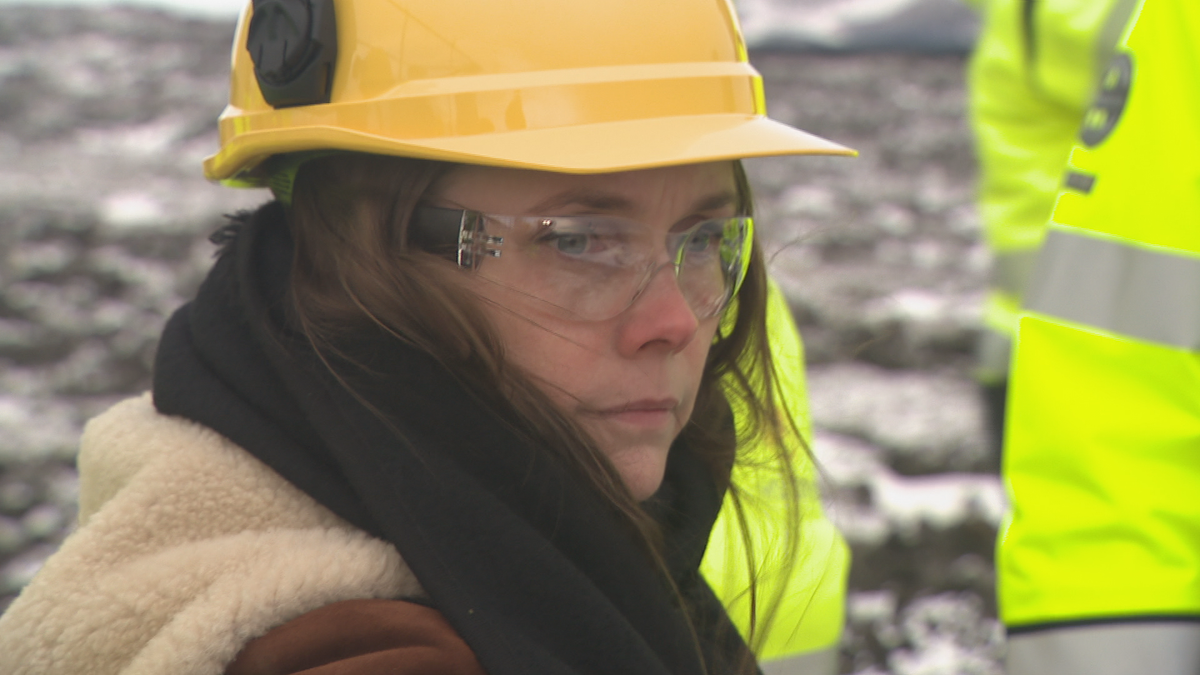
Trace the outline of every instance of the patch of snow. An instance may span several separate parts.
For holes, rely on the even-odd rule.
[[[889,590],[853,592],[847,599],[847,619],[851,622],[860,624],[877,623],[893,620],[896,614],[897,606],[896,594]]]
[[[822,2],[788,2],[784,0],[743,0],[738,5],[743,31],[750,48],[782,48],[838,50],[906,49],[928,51],[964,51],[972,45],[978,30],[978,18],[975,12],[957,0],[826,0]]]
[[[234,20],[249,0],[0,0],[0,5],[10,4],[29,5],[50,7],[57,6],[90,6],[94,7],[117,6],[137,6],[165,10],[187,16],[215,19]]]
[[[929,322],[943,320],[950,316],[954,308],[953,298],[926,289],[910,288],[897,291],[872,308],[874,312],[903,321]]]
[[[76,422],[73,408],[63,401],[32,399],[0,393],[0,464],[12,464],[45,457],[72,457],[82,429]]]
[[[992,526],[997,526],[1004,512],[1004,492],[998,476],[979,474],[941,474],[918,477],[904,477],[888,473],[882,473],[875,476],[870,488],[873,501],[888,520],[902,533],[917,533],[922,524],[937,529],[945,529],[961,523],[973,516],[987,520]]]
[[[999,675],[1003,672],[994,661],[969,649],[965,649],[950,636],[939,636],[919,650],[897,650],[889,661],[894,675]]]
[[[149,158],[175,151],[173,147],[187,131],[192,121],[182,116],[166,116],[144,124],[102,128],[92,128],[80,129],[75,133],[80,152],[96,155],[126,155],[143,158]]]
[[[875,207],[869,219],[874,224],[887,233],[893,236],[902,237],[910,234],[915,230],[916,219],[911,210],[893,203],[887,202],[879,204]]]
[[[833,190],[822,186],[814,185],[799,185],[786,190],[780,198],[780,208],[784,214],[789,215],[801,214],[822,217],[832,216],[838,210],[837,197]]]
[[[981,458],[986,451],[982,441],[983,411],[974,383],[957,377],[930,373],[889,370],[861,363],[840,363],[810,367],[808,377],[811,416],[817,429],[863,440],[868,444],[886,449],[889,453],[906,456],[933,470],[943,470],[970,465]],[[822,438],[819,432],[816,443],[819,458],[833,470],[838,471],[836,453],[822,457]],[[836,440],[838,447],[846,446],[846,440]]]
[[[163,206],[157,199],[143,192],[135,191],[125,191],[108,196],[100,202],[99,212],[102,222],[110,228],[117,230],[139,230],[159,226],[165,218],[165,212]]]
[[[859,439],[818,428],[813,433],[813,453],[822,478],[834,489],[839,486],[857,486],[869,483],[881,472],[888,471],[883,450]]]
[[[997,527],[1005,513],[1007,503],[1000,477],[989,474],[943,473],[921,476],[903,476],[896,473],[882,461],[881,451],[857,439],[818,430],[814,436],[814,453],[827,485],[824,491],[830,501],[826,509],[850,541],[863,544],[880,543],[892,532],[910,538],[919,535],[922,526],[942,530],[956,526],[973,517]],[[865,494],[868,503],[859,504],[843,496],[857,490]]]
[[[848,543],[871,549],[882,546],[895,531],[893,525],[879,510],[866,506],[833,503],[826,505],[826,512],[830,520],[843,535]]]
[[[900,289],[869,301],[862,308],[863,316],[868,323],[878,326],[890,324],[900,324],[916,334],[926,334],[930,336],[941,336],[947,339],[965,330],[978,330],[982,323],[983,294],[979,291],[951,292],[915,287]],[[939,269],[947,266],[949,250],[939,243],[923,248],[919,246],[909,247],[907,252],[916,267]]]
[[[888,664],[895,675],[1000,675],[1003,671],[999,664],[1003,649],[1003,634],[999,623],[993,619],[984,619],[978,596],[960,593],[943,593],[917,599],[904,610],[901,628],[911,648],[898,650],[892,653]]]

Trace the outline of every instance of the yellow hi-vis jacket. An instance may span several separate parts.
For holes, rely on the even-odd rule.
[[[987,243],[994,255],[993,271],[984,313],[986,331],[980,347],[978,378],[985,383],[995,383],[1007,378],[1011,333],[1058,190],[1065,163],[1096,86],[1127,17],[1131,0],[973,0],[983,13],[982,29],[968,68],[970,114],[979,161],[978,205]]]
[[[1011,382],[1004,471],[1011,500],[1011,515],[1000,536],[998,554],[1000,610],[1009,632],[1008,668],[1013,675],[1134,674],[1179,675],[1200,673],[1200,158],[1200,3],[1195,0],[1144,0],[1136,5],[1075,146],[1019,323]]]
[[[787,530],[788,493],[780,488],[776,473],[766,465],[772,454],[767,446],[748,449],[749,461],[735,466],[734,480],[745,489],[744,505],[759,587],[757,595],[761,602],[779,596],[782,600],[757,655],[765,671],[774,675],[834,675],[838,668],[837,648],[843,627],[846,584],[849,568],[849,553],[843,538],[821,509],[813,460],[802,448],[811,441],[804,372],[803,348],[786,299],[773,282],[768,296],[767,327],[773,357],[792,417],[800,424],[802,435],[789,450],[801,484],[801,520],[797,531]],[[727,499],[714,528],[700,569],[742,633],[747,637],[751,608],[747,593],[750,574],[735,514]],[[785,550],[795,550],[796,558],[789,561],[780,557]],[[746,422],[735,406],[739,429]],[[798,546],[793,549],[786,543],[798,537]],[[763,621],[761,604],[757,621]]]

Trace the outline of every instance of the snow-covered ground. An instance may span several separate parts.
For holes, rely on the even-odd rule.
[[[787,293],[807,344],[816,454],[823,466],[827,504],[855,552],[843,663],[845,673],[923,675],[997,672],[1004,641],[994,617],[992,543],[1005,504],[970,375],[971,352],[988,263],[972,201],[974,163],[964,117],[963,54],[938,48],[918,54],[757,51],[751,57],[764,76],[771,115],[860,149],[860,158],[769,159],[750,162],[763,236],[773,257],[773,272]],[[191,295],[212,260],[206,237],[225,213],[262,201],[263,193],[215,188],[200,178],[199,159],[216,148],[214,119],[224,103],[231,24],[142,11],[29,10],[7,5],[0,13],[0,608],[25,583],[70,528],[78,491],[71,459],[83,421],[119,398],[146,388],[157,335],[167,314]],[[838,47],[831,36],[864,35],[862,16],[907,15],[922,3],[875,0],[775,4],[742,0],[747,32],[765,45],[779,13],[807,11],[825,17],[821,41],[791,43]]]
[[[979,24],[976,12],[958,0],[741,0],[736,3],[748,44],[753,48],[814,49],[839,51],[900,50],[935,52],[962,52],[968,50],[973,43]]]

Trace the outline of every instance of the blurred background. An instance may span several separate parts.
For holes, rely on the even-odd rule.
[[[989,263],[973,201],[976,167],[965,116],[964,68],[979,24],[973,11],[956,0],[740,0],[739,7],[754,63],[763,74],[771,116],[859,149],[860,158],[756,159],[749,164],[773,272],[787,293],[806,344],[816,454],[822,466],[827,507],[854,550],[841,671],[859,675],[999,674],[1004,638],[995,617],[993,541],[1004,507],[996,450],[989,446],[972,371]],[[217,148],[215,120],[226,100],[230,41],[241,0],[139,0],[117,5],[101,0],[0,2],[0,611],[37,570],[71,527],[78,492],[73,457],[84,421],[123,397],[146,390],[158,334],[167,315],[190,297],[213,260],[207,235],[223,224],[223,215],[264,202],[266,193],[219,188],[203,181],[199,161]]]

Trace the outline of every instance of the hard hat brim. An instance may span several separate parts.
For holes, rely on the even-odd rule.
[[[272,148],[271,154],[328,149],[392,155],[455,162],[567,173],[601,173],[757,157],[793,155],[857,155],[853,149],[759,115],[735,114],[715,114],[655,118],[427,139],[394,139],[342,128],[322,126],[280,128],[240,134],[203,163],[205,174],[210,180],[229,181],[242,185],[263,184],[251,171],[269,156],[261,154],[261,148]]]

